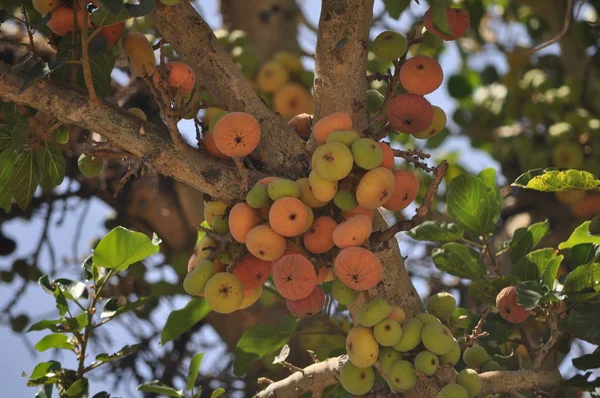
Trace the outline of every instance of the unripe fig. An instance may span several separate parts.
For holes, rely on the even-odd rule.
[[[388,372],[388,382],[391,388],[397,391],[403,392],[407,392],[415,386],[417,378],[413,365],[409,362],[404,360],[398,360],[391,365]]]
[[[562,142],[556,146],[552,152],[552,158],[553,162],[556,167],[562,167],[570,169],[575,169],[580,168],[583,162],[584,158],[584,154],[581,147],[577,144],[573,142]]]
[[[195,266],[186,276],[183,282],[183,287],[186,292],[187,293],[194,296],[198,296],[204,292],[205,286],[210,278],[215,274],[215,267],[213,262],[208,260],[201,260],[195,264]]]
[[[229,226],[228,219],[225,215],[214,216],[213,221],[211,227],[214,232],[220,235],[225,235],[230,232],[229,231]]]
[[[270,198],[274,201],[283,197],[289,197],[300,198],[300,186],[294,181],[289,180],[281,178],[271,182],[268,186],[268,194]]]
[[[132,67],[137,74],[141,76],[148,76],[153,74],[156,68],[156,60],[154,55],[154,51],[151,44],[146,37],[146,36],[138,32],[129,32],[124,35],[121,43],[121,47],[126,56],[127,56]]]
[[[474,345],[465,349],[463,353],[463,361],[469,368],[478,369],[492,359],[490,355],[485,348],[478,344],[474,344]]]
[[[439,367],[440,363],[438,357],[430,351],[424,350],[417,354],[414,360],[414,365],[416,370],[421,372],[427,376],[432,376],[436,372]]]
[[[466,368],[459,372],[456,378],[456,383],[462,385],[467,391],[470,397],[474,397],[478,395],[481,391],[482,387],[482,382],[478,374],[474,369]]]
[[[251,207],[255,209],[259,209],[268,207],[270,199],[268,193],[268,189],[266,185],[258,183],[253,186],[248,192],[246,196],[246,203]]]
[[[453,314],[456,309],[456,301],[453,296],[449,293],[445,292],[440,292],[430,297],[427,302],[427,311],[431,314],[439,318],[448,318]]]
[[[441,321],[436,317],[430,314],[426,313],[420,313],[415,316],[415,317],[420,320],[423,324],[424,325],[428,325],[432,323],[441,323]]]
[[[210,226],[212,225],[212,221],[215,215],[224,215],[227,209],[228,205],[227,203],[218,201],[209,201],[205,202],[204,213],[204,218]]]
[[[472,327],[473,316],[470,310],[464,308],[458,307],[450,317],[450,323],[457,326],[459,328],[464,329],[468,329]]]
[[[367,106],[369,113],[374,114],[378,112],[382,105],[384,100],[384,96],[377,90],[373,89],[368,89],[366,94]]]
[[[372,367],[361,368],[354,365],[351,361],[347,361],[340,370],[340,382],[343,388],[349,393],[353,395],[364,395],[372,388],[375,382],[375,375]]]
[[[449,364],[456,365],[459,361],[461,356],[461,352],[460,345],[456,339],[454,339],[451,346],[450,350],[445,354],[438,356],[441,365]]]
[[[323,207],[329,203],[327,202],[323,202],[318,200],[314,195],[310,186],[308,178],[302,178],[296,181],[300,187],[300,200],[304,203],[312,208],[319,208]]]
[[[400,323],[404,322],[406,318],[406,316],[405,312],[401,308],[396,306],[392,306],[392,310],[388,316],[389,317],[386,318],[395,320]]]
[[[368,327],[372,327],[379,323],[387,317],[391,311],[391,307],[383,297],[377,296],[370,301],[366,303],[360,308],[358,316],[358,321],[360,325]]]
[[[212,310],[218,313],[225,314],[231,313],[238,309],[242,303],[244,296],[244,287],[241,281],[236,275],[225,272],[214,274],[207,282],[205,288],[205,298],[208,305]]]
[[[326,139],[326,143],[339,142],[345,145],[350,148],[355,141],[357,141],[360,137],[359,133],[355,130],[339,130],[331,132]]]
[[[63,0],[32,0],[32,4],[35,10],[37,11],[43,16],[52,11],[63,4]]]
[[[147,120],[146,114],[139,108],[130,108],[126,110],[131,113],[137,117],[145,121]]]
[[[261,297],[263,289],[262,285],[256,288],[247,290],[245,290],[244,294],[244,298],[242,302],[238,308],[238,310],[242,310],[247,308],[254,304]]]
[[[443,355],[448,353],[452,346],[454,338],[451,330],[441,323],[432,323],[424,326],[421,337],[424,345],[427,349],[437,355]]]
[[[413,137],[421,139],[427,139],[433,137],[444,129],[447,123],[447,117],[445,113],[441,108],[437,106],[433,106],[434,111],[432,123],[424,130],[420,132],[413,134]]]
[[[525,310],[522,306],[517,303],[517,292],[516,287],[510,286],[501,290],[496,297],[496,305],[501,317],[511,323],[521,323],[528,319],[531,314],[531,310]]]
[[[465,388],[458,384],[449,384],[442,388],[438,394],[436,398],[469,398],[468,392]]]
[[[374,365],[377,360],[379,353],[379,347],[373,336],[371,329],[361,326],[354,326],[348,333],[346,341],[346,351],[351,362],[357,367],[366,368]]]
[[[334,198],[334,203],[339,209],[347,211],[351,211],[355,209],[358,205],[355,193],[351,191],[347,190],[338,191]]]
[[[299,55],[293,52],[287,51],[279,51],[273,55],[273,59],[281,64],[284,68],[288,70],[289,73],[293,75],[297,75],[301,73],[304,69]]]
[[[332,295],[335,300],[339,303],[343,305],[348,305],[354,302],[358,297],[360,293],[348,287],[342,283],[339,279],[334,279],[332,286]]]
[[[423,44],[430,48],[435,49],[439,48],[443,43],[443,39],[435,35],[428,31],[423,34],[422,39],[422,44]]]
[[[78,159],[78,167],[80,171],[84,176],[89,178],[94,177],[101,173],[103,169],[103,162],[101,159],[83,154],[82,153]]]
[[[342,143],[336,142],[331,142],[317,148],[312,158],[312,167],[324,178],[331,181],[337,181],[342,179],[348,175],[352,169],[354,161],[350,149]]]
[[[374,52],[376,56],[384,60],[391,61],[396,60],[406,53],[408,43],[406,37],[399,33],[391,31],[384,31],[375,38],[374,43]]]
[[[385,319],[380,322],[374,326],[373,331],[374,336],[379,345],[386,347],[390,347],[398,343],[402,335],[402,329],[400,325],[397,321],[390,319]]]
[[[338,190],[338,181],[330,181],[322,177],[316,170],[312,170],[309,175],[309,183],[313,194],[317,200],[324,202],[328,202],[332,200],[335,196]]]
[[[387,168],[381,167],[377,167],[367,172],[360,181],[357,188],[356,193],[357,200],[359,205],[364,208],[373,210],[381,206],[390,199],[394,191],[396,184],[396,180],[393,172]]]
[[[503,370],[503,367],[499,362],[492,360],[487,362],[481,367],[481,373],[486,372]]]
[[[369,138],[362,138],[357,140],[353,143],[351,148],[355,163],[360,167],[366,170],[370,170],[379,166],[383,160],[383,151],[377,142]]]
[[[256,80],[259,89],[267,93],[274,93],[281,89],[286,84],[289,79],[289,74],[285,68],[278,62],[274,61],[269,61],[260,67]]]
[[[423,325],[421,321],[415,318],[412,318],[404,323],[402,326],[403,333],[399,342],[392,347],[401,352],[406,352],[410,351],[418,346],[421,342],[421,334],[423,329]]]
[[[390,366],[398,360],[402,359],[402,354],[391,347],[381,347],[379,355],[379,359],[383,373],[386,375],[388,374]]]

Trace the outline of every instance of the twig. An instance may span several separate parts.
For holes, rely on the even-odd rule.
[[[554,308],[549,308],[549,314],[548,325],[550,329],[551,334],[549,340],[543,345],[541,347],[534,361],[533,365],[533,369],[539,369],[551,350],[558,341],[562,333],[558,328],[558,316]]]
[[[313,361],[313,363],[319,363],[320,361],[314,351],[310,350],[306,350],[311,357],[311,358]]]
[[[286,361],[282,361],[281,363],[280,361],[280,365],[288,369],[291,373],[298,372],[304,373],[304,369],[301,368]]]
[[[88,91],[90,103],[99,104],[98,98],[93,83],[93,79],[90,65],[89,54],[88,32],[87,29],[89,15],[87,9],[87,1],[83,0],[80,0],[80,4],[82,16],[81,39],[82,57],[81,59],[84,79],[86,87]]]
[[[492,247],[488,237],[486,235],[482,235],[482,238],[485,246],[485,250],[484,250],[487,254],[490,260],[492,268],[492,270],[496,275],[501,276],[500,270],[499,268],[499,264],[496,259],[494,250],[492,250]]]
[[[410,219],[399,222],[387,229],[374,234],[370,242],[375,245],[385,242],[394,237],[398,232],[410,230],[422,222],[427,215],[448,167],[447,161],[443,160],[438,166],[433,169],[434,176],[423,199],[423,203],[417,210],[415,215]]]
[[[489,335],[487,332],[483,332],[483,327],[486,321],[487,317],[491,311],[491,309],[489,306],[482,314],[482,316],[470,335],[467,336],[466,346],[471,346],[475,344],[478,339]]]
[[[430,167],[425,163],[420,160],[422,160],[430,158],[430,155],[422,152],[418,150],[408,149],[410,150],[404,150],[392,149],[395,157],[399,157],[403,158],[406,162],[413,163],[417,167],[422,169],[427,172],[435,172],[435,167]]]
[[[265,377],[261,377],[257,379],[257,383],[260,384],[266,384],[268,385],[274,383],[274,381]]]
[[[29,22],[29,19],[27,10],[23,1],[21,1],[21,11],[23,15],[24,19],[23,23],[26,25],[26,29],[28,34],[30,45],[31,50],[34,57],[39,61],[40,59],[36,51],[34,42],[33,33],[35,31],[32,31],[31,26]]]
[[[567,7],[566,6],[563,28],[558,34],[551,39],[543,43],[523,51],[527,55],[531,55],[557,42],[566,34],[570,27],[573,16],[573,12],[574,0],[568,0]]]

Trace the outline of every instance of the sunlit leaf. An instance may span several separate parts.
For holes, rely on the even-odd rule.
[[[149,393],[161,394],[171,397],[178,398],[184,397],[182,390],[177,390],[160,382],[156,380],[138,386],[136,390]]]
[[[15,160],[14,167],[11,177],[11,189],[14,197],[17,203],[22,210],[26,209],[31,201],[31,200],[40,180],[40,169],[37,158],[32,150],[25,150],[20,153]]]
[[[470,175],[460,175],[452,180],[448,189],[447,198],[448,214],[452,217],[460,224],[467,229],[475,233],[482,234],[488,232],[494,223],[494,204],[492,195],[489,194],[489,188],[477,177]]]
[[[448,273],[462,278],[475,279],[479,279],[485,274],[486,270],[485,266],[482,261],[480,253],[469,247],[459,243],[451,242],[445,244],[440,248],[434,249],[432,253],[432,259],[437,268]]]
[[[93,257],[94,264],[102,267],[115,269],[122,272],[135,262],[140,261],[158,252],[160,240],[156,241],[152,240],[142,233],[129,230],[122,227],[116,227],[102,238],[94,250]]]
[[[12,199],[12,194],[10,186],[11,177],[14,169],[15,163],[17,157],[15,152],[10,148],[0,152],[0,206],[6,213],[10,212]]]
[[[440,221],[426,221],[407,232],[407,235],[414,239],[422,241],[443,242],[454,241],[463,237],[464,233],[464,229],[459,224],[455,223]]]
[[[171,312],[161,333],[161,345],[177,337],[191,328],[206,316],[210,312],[210,308],[204,299],[200,298],[192,298],[184,308]]]
[[[199,373],[200,367],[204,354],[205,353],[197,353],[192,359],[188,370],[187,383],[187,389],[191,391],[194,387]]]
[[[51,334],[45,336],[39,341],[35,344],[34,348],[38,351],[42,352],[51,349],[65,349],[72,350],[75,346],[72,342],[68,341],[69,337],[64,334]]]
[[[592,243],[600,245],[600,236],[594,236],[589,234],[589,228],[592,221],[587,221],[580,224],[570,236],[567,241],[560,243],[558,247],[561,250],[572,248],[573,246],[584,243]]]
[[[531,170],[519,176],[512,185],[513,186],[547,192],[554,192],[572,190],[591,190],[600,188],[600,180],[590,173],[585,171],[571,169],[561,171],[555,168],[548,168],[546,169],[539,169]]]

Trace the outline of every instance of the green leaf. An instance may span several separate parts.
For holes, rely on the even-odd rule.
[[[589,234],[589,229],[591,221],[584,222],[578,227],[575,230],[570,236],[567,241],[560,243],[558,247],[561,250],[568,249],[578,244],[587,243],[594,243],[600,245],[600,236],[593,236]]]
[[[600,264],[596,263],[592,263],[588,264],[582,265],[576,268],[567,275],[564,286],[564,290],[567,294],[571,293],[594,292],[600,292]]]
[[[118,299],[112,299],[108,300],[105,304],[102,312],[100,316],[102,318],[113,318],[131,310],[137,309],[138,308],[145,304],[145,302],[151,297],[143,297],[133,302],[130,302],[122,306],[118,306]]]
[[[236,347],[235,353],[234,374],[240,376],[245,373],[249,365],[252,361],[263,357],[268,353],[279,349],[289,341],[297,326],[297,322],[292,316],[285,316],[277,326],[253,326],[245,330]]]
[[[542,238],[548,234],[550,226],[548,219],[543,222],[540,222],[533,224],[527,228],[520,228],[516,230],[511,240],[509,245],[511,248],[510,258],[513,263],[516,263],[520,260],[537,245]]]
[[[448,214],[464,227],[473,232],[479,234],[483,234],[490,230],[494,223],[494,204],[488,188],[479,178],[471,175],[461,175],[451,180],[447,195]]]
[[[67,349],[72,350],[75,346],[73,343],[68,341],[68,336],[64,334],[51,334],[45,336],[39,341],[35,344],[34,348],[38,351],[43,352],[49,349],[54,349],[52,348],[61,349]]]
[[[589,235],[596,236],[600,235],[600,215],[597,215],[591,220],[588,233]]]
[[[0,206],[6,213],[10,212],[12,197],[12,193],[9,187],[16,160],[16,153],[12,149],[8,149],[0,152]]]
[[[42,386],[40,390],[35,394],[35,398],[52,398],[53,384],[48,384],[43,386]]]
[[[22,377],[27,377],[31,379],[38,379],[48,375],[46,374],[50,373],[54,374],[61,369],[61,363],[56,361],[50,360],[52,361],[38,363],[35,367],[32,372],[29,376],[22,374]]]
[[[46,293],[53,294],[54,294],[55,289],[50,282],[48,275],[44,275],[38,279],[38,283]]]
[[[214,390],[211,395],[211,398],[217,398],[221,396],[226,392],[224,388],[219,388],[215,390]]]
[[[114,14],[118,14],[123,8],[123,1],[121,0],[98,0],[101,6],[99,10],[95,12],[102,10],[104,8],[105,8]]]
[[[47,178],[52,186],[60,185],[64,179],[65,173],[65,162],[64,157],[59,147],[56,143],[49,143],[41,150],[41,169],[43,176]]]
[[[137,389],[139,391],[160,394],[176,398],[184,397],[182,390],[177,390],[162,383],[156,380],[138,386]]]
[[[447,8],[446,4],[442,4],[438,5],[433,5],[432,17],[433,21],[434,28],[443,34],[452,36],[450,28],[448,23],[447,16]]]
[[[108,26],[116,24],[125,21],[132,17],[127,10],[128,9],[122,8],[119,12],[115,13],[103,8],[100,8],[91,15],[91,19],[95,26]]]
[[[128,11],[131,16],[136,18],[146,16],[156,8],[155,0],[142,0],[139,5],[135,4],[125,4],[125,7]]]
[[[513,186],[547,192],[553,192],[571,190],[592,190],[600,188],[600,181],[591,173],[584,171],[571,169],[561,171],[555,168],[548,168],[546,169],[537,169],[529,171],[519,176],[512,185]]]
[[[399,19],[400,15],[404,11],[409,7],[412,0],[383,0],[384,5],[386,10],[392,19]]]
[[[15,161],[14,169],[11,178],[11,189],[14,197],[17,203],[22,210],[25,210],[29,204],[40,180],[40,170],[37,158],[32,150],[27,150],[20,153]]]
[[[19,93],[20,94],[22,93],[34,83],[42,79],[51,73],[51,69],[49,68],[47,63],[37,63],[32,67],[28,70],[23,79],[23,82],[20,88]]]
[[[72,318],[71,317],[67,317],[63,323],[64,324],[65,324],[69,327],[70,331],[79,331],[86,327],[89,323],[88,316],[86,312],[83,312]]]
[[[85,377],[75,381],[64,393],[66,397],[79,398],[88,397],[89,393],[89,380]]]
[[[110,398],[110,394],[104,391],[103,391],[94,395],[92,398]]]
[[[61,319],[57,319],[55,320],[42,320],[31,325],[27,331],[27,333],[34,331],[39,331],[47,329],[51,330],[53,332],[59,332],[59,327],[57,326],[61,323]]]
[[[98,362],[102,363],[112,361],[121,358],[134,352],[138,349],[141,344],[137,344],[129,346],[128,345],[122,348],[118,351],[110,355],[105,353],[98,354],[95,359],[97,363]]]
[[[14,150],[18,150],[22,148],[27,139],[29,135],[29,118],[22,118],[12,127],[11,131],[12,147]]]
[[[2,112],[4,115],[6,120],[8,120],[9,124],[13,125],[17,123],[18,123],[21,118],[21,117],[17,110],[17,105],[14,103],[8,102],[6,102],[2,104]]]
[[[569,317],[571,333],[576,337],[594,344],[600,344],[600,306],[596,304],[582,304],[574,307],[569,313]]]
[[[199,373],[200,367],[204,354],[205,353],[198,353],[191,360],[188,372],[187,383],[187,388],[191,391],[194,387]]]
[[[469,247],[463,244],[451,242],[445,244],[440,248],[434,249],[432,253],[432,259],[437,268],[448,273],[462,278],[473,279],[479,279],[486,273],[486,269],[481,260],[480,253]]]
[[[7,148],[11,147],[12,139],[12,129],[9,125],[3,124],[1,125],[0,126],[0,152]]]
[[[407,232],[408,236],[414,239],[422,241],[443,242],[454,241],[463,237],[464,233],[464,229],[459,224],[450,222],[438,221],[426,221]]]
[[[90,65],[94,88],[99,96],[104,97],[109,93],[111,82],[111,74],[115,64],[115,57],[111,50],[107,50],[103,54],[95,55],[89,57]],[[78,81],[80,85],[85,85],[82,68],[78,69],[82,72],[78,74]]]
[[[536,307],[540,301],[541,298],[547,293],[547,289],[545,289],[536,281],[526,281],[518,283],[516,286],[517,296],[517,303],[521,305],[525,310],[530,310]]]
[[[595,262],[600,256],[600,245],[592,243],[585,243],[581,244],[578,244],[569,249],[568,259],[568,263],[572,269],[573,269],[581,265]]]
[[[561,262],[564,257],[563,255],[557,255],[554,248],[544,248],[532,252],[528,254],[520,261],[516,265],[514,271],[515,275],[522,281],[531,280],[540,281],[550,289],[553,289],[554,283],[556,279],[556,275]]]
[[[573,364],[577,369],[584,370],[600,368],[600,350],[596,349],[596,351],[592,354],[587,354],[572,360]]]
[[[122,227],[116,227],[100,240],[93,253],[93,263],[99,266],[123,271],[127,269],[132,264],[142,260],[158,252],[160,240],[156,239],[150,240],[145,234],[129,230]]]
[[[67,300],[62,290],[58,287],[54,290],[53,296],[55,297],[56,305],[57,309],[59,310],[59,314],[61,317],[65,315],[68,309],[68,305]]]
[[[492,218],[494,223],[498,221],[501,213],[503,201],[501,192],[496,182],[496,170],[490,167],[482,170],[477,175],[482,182],[488,187],[488,194],[491,196],[493,205]]]
[[[59,287],[67,299],[72,300],[77,300],[81,298],[87,299],[89,297],[87,287],[84,283],[64,278],[59,278],[54,281],[55,286]]]
[[[161,333],[161,346],[177,337],[191,328],[206,316],[210,312],[210,308],[204,299],[200,298],[192,298],[184,308],[171,312]]]
[[[478,279],[480,280],[475,280],[469,284],[468,289],[468,296],[479,300],[486,304],[495,305],[496,297],[500,290],[495,288],[494,284],[492,282],[482,279]]]

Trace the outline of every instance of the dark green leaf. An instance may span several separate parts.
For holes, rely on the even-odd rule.
[[[536,281],[526,281],[518,283],[516,286],[517,296],[517,303],[521,305],[525,310],[530,310],[536,307],[540,301],[541,298],[547,293],[547,289],[545,289]]]
[[[136,18],[138,17],[142,17],[148,14],[153,11],[156,6],[155,0],[142,0],[139,5],[133,4],[125,4],[125,7],[128,11],[131,16]]]
[[[45,336],[39,341],[35,344],[34,348],[38,351],[42,352],[52,348],[61,349],[68,349],[70,350],[74,348],[74,344],[68,341],[68,336],[64,334],[51,334]]]
[[[572,190],[591,190],[600,188],[600,181],[591,173],[584,171],[571,169],[562,171],[555,168],[549,168],[545,169],[537,169],[529,171],[519,176],[512,186],[547,192],[552,192]]]
[[[441,248],[434,249],[432,253],[432,259],[437,268],[448,273],[462,278],[473,279],[479,279],[486,273],[486,269],[481,260],[480,254],[473,249],[463,244],[451,242],[443,245]]]
[[[498,221],[502,208],[503,201],[501,192],[496,182],[496,173],[495,169],[490,167],[485,169],[481,171],[477,175],[482,182],[488,187],[488,193],[491,197],[493,206],[492,207],[493,211],[492,212],[493,216],[492,218],[494,223]]]
[[[488,187],[477,177],[470,175],[460,175],[452,180],[449,187],[447,195],[448,214],[454,218],[457,222],[467,229],[478,234],[483,234],[490,230],[494,223],[494,205],[488,191]]]
[[[67,317],[63,323],[67,325],[71,331],[79,331],[86,327],[89,323],[88,317],[87,313],[83,312],[74,317],[74,318]]]
[[[108,26],[116,24],[124,21],[132,17],[127,10],[128,9],[123,8],[117,13],[112,13],[106,9],[100,8],[91,15],[91,18],[95,25],[96,26]]]
[[[64,393],[66,397],[77,398],[81,398],[88,397],[89,393],[89,384],[88,379],[85,377],[75,381]]]
[[[23,146],[27,139],[29,135],[29,118],[22,118],[13,126],[11,130],[12,148],[15,150],[20,150]]]
[[[542,238],[548,234],[550,226],[548,219],[543,222],[540,222],[533,224],[527,228],[520,228],[516,230],[510,243],[511,250],[510,257],[513,264],[518,262],[520,260],[537,245]]]
[[[108,94],[111,82],[111,74],[115,64],[115,58],[112,51],[108,50],[102,54],[90,56],[90,67],[92,75],[94,88],[99,96],[104,97]],[[78,83],[85,85],[83,78],[83,72],[78,73]],[[83,69],[79,68],[80,72]]]
[[[589,228],[589,232],[587,233],[593,236],[597,236],[600,235],[600,215],[598,215],[592,219]]]
[[[600,255],[600,245],[592,243],[581,243],[583,244],[578,244],[569,249],[568,260],[569,266],[573,269],[578,266],[596,261]]]
[[[570,236],[567,241],[560,243],[558,247],[561,250],[568,249],[578,244],[587,243],[594,243],[600,245],[600,236],[593,236],[589,234],[589,229],[591,221],[584,222],[578,227],[575,230]]]
[[[38,279],[38,283],[46,293],[53,294],[54,294],[55,289],[50,282],[48,275],[44,275]]]
[[[103,391],[94,395],[92,398],[110,398],[110,394],[104,391]]]
[[[591,392],[596,390],[596,388],[600,388],[600,376],[590,381],[589,378],[594,374],[591,372],[587,372],[584,374],[577,374],[569,379],[563,382],[563,385],[573,387],[582,390]]]
[[[121,0],[98,0],[101,6],[99,10],[98,11],[103,10],[101,9],[105,8],[114,14],[118,14],[123,8],[123,1]]]
[[[143,297],[138,300],[133,302],[130,302],[122,306],[118,305],[118,299],[111,299],[107,301],[100,316],[103,318],[113,318],[120,315],[124,313],[138,308],[145,304],[145,302],[151,297]]]
[[[59,329],[58,325],[60,324],[61,320],[62,319],[58,319],[54,320],[42,320],[31,325],[27,331],[27,332],[38,331],[48,329],[55,333],[59,331]]]
[[[22,93],[34,83],[42,79],[52,72],[46,63],[36,63],[32,68],[28,70],[24,77],[23,82],[19,91],[19,95]]]
[[[464,229],[456,223],[452,223],[441,221],[426,221],[407,232],[408,236],[414,239],[422,241],[445,242],[458,240],[464,236]]]
[[[235,353],[234,374],[240,376],[245,373],[249,364],[254,360],[261,358],[268,353],[277,350],[287,343],[297,327],[297,321],[292,317],[286,315],[277,326],[253,326],[245,330],[236,347]]]
[[[65,174],[65,162],[64,157],[60,149],[56,143],[50,143],[42,149],[41,156],[41,169],[42,173],[49,181],[52,186],[57,186],[63,181]]]
[[[483,279],[479,279],[474,281],[469,284],[468,289],[468,296],[479,300],[486,304],[495,305],[496,297],[500,290],[501,289],[496,289],[492,282]]]
[[[93,263],[102,267],[115,269],[122,272],[135,262],[140,261],[158,252],[160,241],[156,242],[148,238],[145,234],[129,230],[122,227],[116,227],[100,240],[93,253]]]
[[[67,300],[63,292],[60,288],[57,287],[54,292],[53,294],[55,298],[56,304],[57,309],[59,310],[59,314],[61,317],[65,315],[68,309],[68,305]]]
[[[12,193],[9,187],[17,156],[15,152],[10,148],[0,152],[0,208],[4,209],[6,213],[10,212],[12,199]]]
[[[11,147],[12,139],[12,128],[9,126],[11,125],[4,124],[0,125],[0,152],[6,149],[7,148]]]
[[[55,373],[62,368],[60,362],[55,361],[51,360],[52,361],[38,363],[35,367],[32,372],[29,376],[22,374],[22,377],[27,377],[31,379],[37,379],[41,378],[45,376],[49,373]]]
[[[404,11],[409,7],[412,0],[383,0],[384,5],[386,10],[392,19],[399,19],[400,15]]]
[[[14,197],[17,203],[22,210],[25,210],[29,204],[40,180],[40,170],[37,158],[32,150],[27,150],[20,153],[15,161],[14,169],[11,178],[11,189]]]
[[[50,136],[53,141],[60,144],[64,144],[68,142],[69,138],[69,131],[65,125],[62,125],[52,131]]]
[[[2,104],[2,113],[3,113],[6,120],[8,120],[9,124],[13,125],[17,123],[21,118],[17,110],[16,105],[15,103],[7,102],[6,102]]]
[[[439,147],[451,134],[449,129],[445,127],[442,131],[427,139],[427,141],[425,147],[427,149],[435,149]]]
[[[112,361],[121,358],[134,352],[139,348],[140,344],[136,344],[131,346],[125,346],[115,353],[109,355],[104,353],[96,355],[96,362],[100,362],[100,363]]]
[[[214,390],[211,395],[211,398],[217,398],[221,396],[225,393],[225,389],[223,388],[219,388],[215,390]]]
[[[447,17],[447,7],[444,3],[440,5],[433,5],[432,16],[434,28],[443,34],[452,36]]]
[[[572,334],[576,337],[594,344],[600,344],[600,306],[596,304],[582,304],[576,306],[569,312],[570,326]]]
[[[95,36],[90,42],[88,47],[90,56],[95,56],[104,54],[108,49],[108,43],[104,35],[100,34]]]
[[[187,383],[187,387],[190,391],[194,388],[199,372],[204,353],[198,353],[191,360],[188,372]]]
[[[574,366],[578,369],[582,370],[586,370],[600,368],[600,351],[596,350],[593,354],[587,354],[572,360]]]
[[[192,298],[184,308],[171,312],[168,318],[164,328],[161,333],[161,345],[177,337],[191,328],[206,316],[211,311],[204,299],[200,298]]]
[[[580,265],[568,274],[564,285],[564,289],[567,294],[571,293],[594,292],[600,292],[600,264],[596,263],[589,263],[591,264]]]
[[[52,398],[53,384],[47,384],[43,386],[42,386],[40,390],[35,394],[35,398]]]
[[[540,281],[550,289],[553,289],[554,284],[559,266],[564,256],[556,254],[554,249],[550,248],[545,248],[534,251],[528,254],[516,264],[514,271],[521,281],[532,280]]]
[[[67,299],[73,300],[77,300],[81,298],[87,299],[89,297],[87,287],[84,283],[63,278],[59,278],[54,281],[54,284],[60,288]]]
[[[93,269],[94,265],[92,260],[93,256],[89,255],[83,262],[82,267],[84,269],[85,279],[89,280],[93,279]]]
[[[138,386],[137,389],[139,391],[160,394],[176,398],[184,397],[182,390],[177,390],[162,383],[156,380]]]

